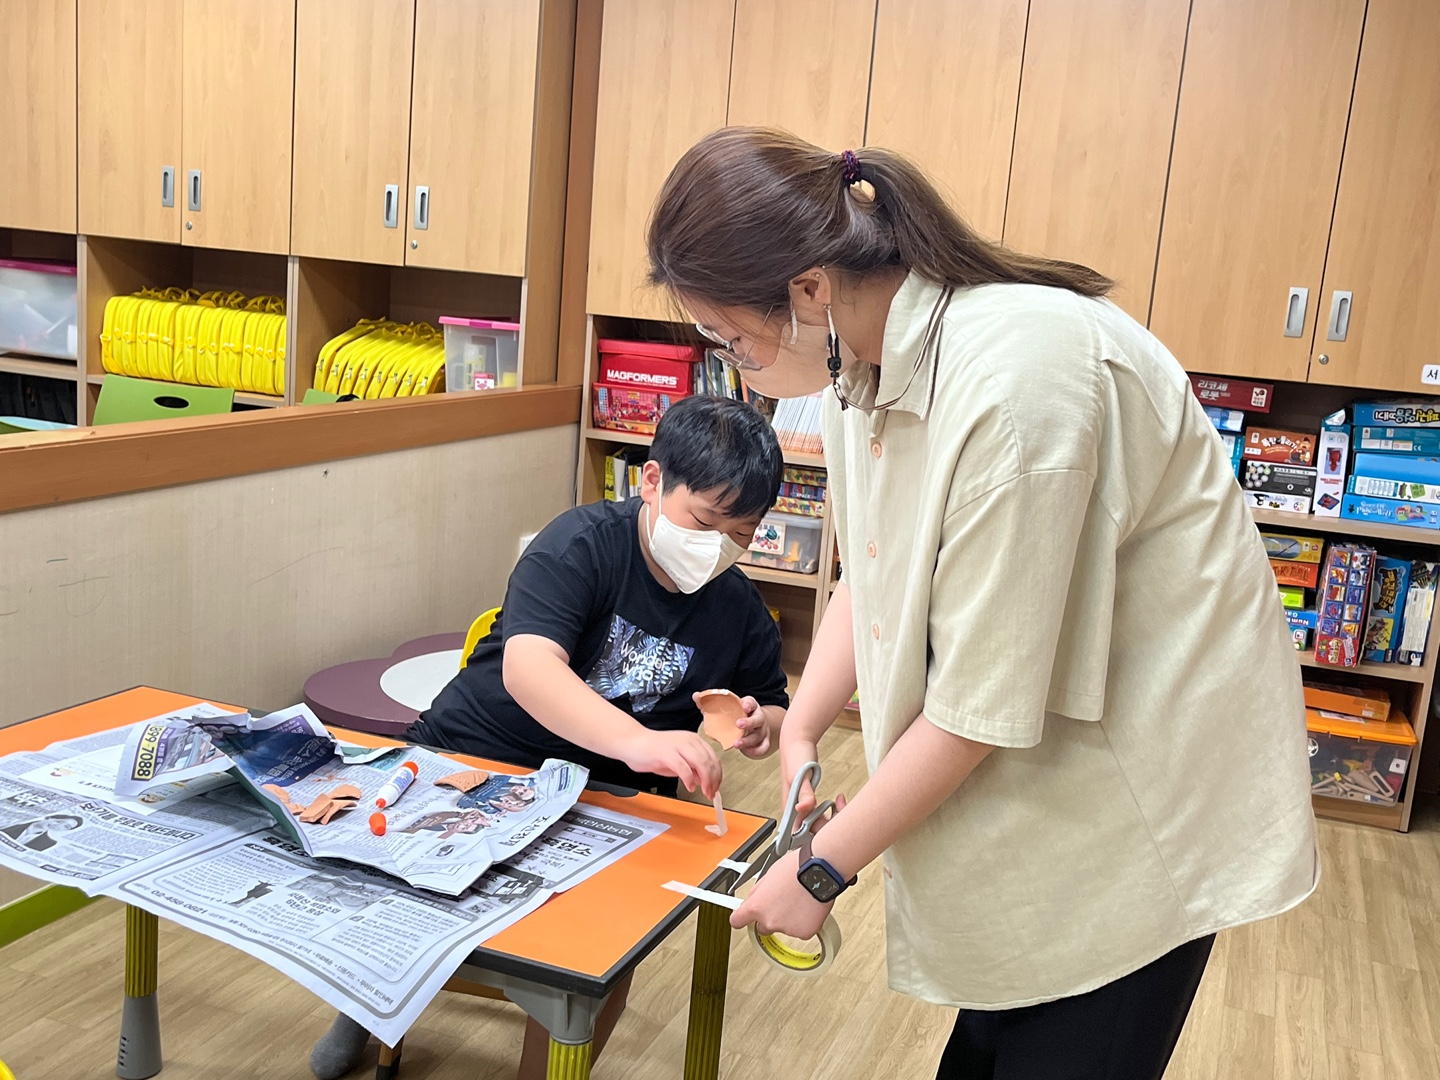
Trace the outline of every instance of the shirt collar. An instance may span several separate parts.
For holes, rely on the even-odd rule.
[[[891,408],[910,412],[924,420],[928,414],[936,376],[934,348],[922,358],[919,369],[915,367],[932,314],[943,290],[942,286],[910,271],[892,300],[886,321],[877,387],[873,366],[863,362],[854,363],[840,378],[841,389],[849,400],[866,407],[901,395]]]

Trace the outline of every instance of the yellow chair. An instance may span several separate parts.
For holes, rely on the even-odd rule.
[[[478,642],[489,633],[501,609],[497,606],[483,613],[475,619],[467,633],[462,653],[461,669],[465,668]]]
[[[3,1061],[0,1061],[0,1080],[16,1080],[13,1072],[7,1067]]]

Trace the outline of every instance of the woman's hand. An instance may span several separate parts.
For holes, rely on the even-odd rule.
[[[781,933],[795,938],[808,939],[817,935],[833,904],[821,904],[798,883],[799,852],[792,850],[774,864],[758,881],[747,899],[733,912],[730,921],[733,928],[740,929],[754,923],[761,934]]]
[[[780,741],[781,773],[781,788],[780,797],[781,815],[785,812],[792,785],[796,776],[807,762],[819,761],[818,747],[816,743],[799,737],[787,738],[786,725],[782,730]],[[816,806],[816,796],[809,779],[802,786],[796,814],[797,823]]]
[[[746,756],[753,759],[761,759],[770,755],[773,749],[769,718],[765,709],[752,697],[746,696],[740,700],[746,715],[737,721],[737,725],[744,734],[733,746],[740,751]]]
[[[723,771],[719,756],[709,740],[697,732],[675,731],[657,731],[642,728],[626,743],[621,760],[633,771],[677,777],[691,793],[699,786],[707,799],[713,799],[721,784]]]

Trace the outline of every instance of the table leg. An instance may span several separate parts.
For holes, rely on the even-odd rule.
[[[731,935],[728,909],[702,901],[699,905],[684,1074],[685,1080],[718,1080]]]
[[[162,1065],[159,1018],[156,994],[158,974],[158,917],[135,907],[126,905],[125,993],[116,1074],[123,1080],[146,1080],[160,1072]]]
[[[592,1053],[592,1042],[573,1044],[561,1043],[552,1036],[549,1043],[549,1051],[546,1076],[546,1080],[589,1080],[591,1075]]]
[[[403,1046],[403,1037],[392,1047],[381,1042],[375,1075],[375,1080],[394,1080],[398,1076]]]

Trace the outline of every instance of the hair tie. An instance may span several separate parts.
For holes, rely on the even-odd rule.
[[[844,165],[844,180],[847,186],[852,186],[862,181],[861,163],[853,150],[848,149],[843,151],[841,155]]]

